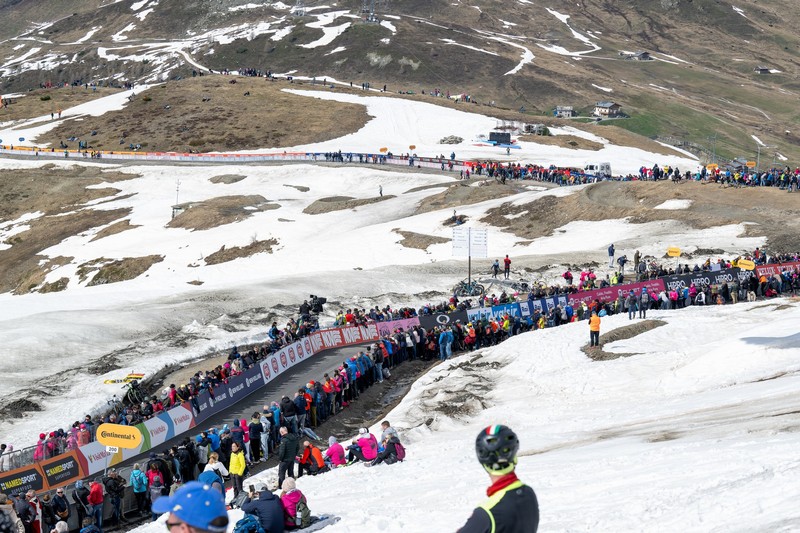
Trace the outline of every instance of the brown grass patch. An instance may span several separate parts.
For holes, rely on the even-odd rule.
[[[606,344],[635,337],[643,333],[665,325],[668,323],[661,320],[645,319],[647,320],[638,321],[626,326],[617,328],[606,334],[600,335],[600,342],[601,346],[593,347],[586,345],[580,349],[593,361],[604,361],[613,360],[622,357],[627,357],[641,354],[629,353],[616,353],[606,352],[601,348]]]
[[[224,175],[215,176],[209,179],[210,182],[217,184],[221,183],[226,184],[232,184],[246,179],[246,176],[231,174],[226,174]]]
[[[302,88],[284,81],[269,82],[262,78],[215,76],[205,76],[166,83],[136,95],[122,110],[113,111],[98,117],[85,116],[82,121],[70,120],[37,138],[36,142],[57,147],[62,140],[75,149],[78,143],[65,141],[72,136],[88,142],[91,148],[112,151],[128,151],[131,144],[141,145],[143,151],[203,152],[285,147],[319,142],[336,138],[359,130],[369,119],[364,106],[305,97],[283,92],[284,88]],[[298,116],[315,117],[299,124]]]
[[[558,135],[554,136],[534,135],[521,135],[518,140],[531,142],[543,145],[554,146],[570,149],[592,150],[597,151],[605,146],[601,143],[571,135]]]
[[[341,196],[323,198],[315,201],[304,209],[302,213],[314,215],[355,208],[364,205],[372,204],[387,200],[396,197],[393,195],[384,195],[386,196],[361,199],[355,199],[351,197]]]
[[[90,242],[93,242],[97,240],[135,228],[140,227],[140,225],[131,225],[129,218],[124,220],[117,222],[100,231],[92,238]]]
[[[243,247],[234,247],[228,248],[224,245],[216,252],[209,255],[205,258],[206,265],[213,265],[227,262],[244,257],[248,257],[260,253],[272,253],[273,246],[277,246],[279,240],[273,239],[269,239],[261,241],[255,241],[248,245]]]
[[[471,180],[468,182],[464,181],[448,186],[446,190],[423,199],[417,209],[417,213],[423,213],[446,208],[453,208],[511,195],[520,192],[515,185],[509,184],[503,185],[493,180],[485,180],[481,186],[469,186],[475,182]]]
[[[149,255],[151,256],[122,258],[121,260],[110,260],[105,258],[101,258],[85,263],[79,267],[78,272],[82,281],[94,272],[94,275],[86,286],[93,286],[114,283],[134,279],[148,270],[152,265],[163,261],[164,256],[158,255]]]
[[[404,238],[398,242],[404,247],[418,249],[426,251],[428,247],[434,244],[446,243],[451,241],[451,239],[423,234],[407,231],[403,231],[397,228],[393,230]]]
[[[232,196],[220,197],[198,202],[180,204],[185,210],[173,218],[166,226],[173,228],[183,228],[193,230],[204,230],[248,219],[253,213],[277,209],[281,206],[270,202],[261,195],[252,195],[248,196]]]
[[[29,269],[27,272],[22,273],[17,281],[17,286],[12,292],[17,295],[26,294],[32,292],[54,292],[57,290],[63,290],[66,286],[67,282],[61,283],[57,282],[51,283],[44,283],[45,278],[48,273],[57,268],[71,262],[73,258],[69,257],[60,256],[51,259],[42,264],[37,264]],[[62,289],[56,288],[63,285]]]

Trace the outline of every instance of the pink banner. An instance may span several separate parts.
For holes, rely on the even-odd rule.
[[[627,294],[631,289],[638,295],[645,286],[649,290],[659,292],[664,289],[664,281],[659,279],[636,283],[617,285],[600,289],[579,292],[569,295],[569,302],[573,307],[583,302],[590,302],[596,299],[603,303],[610,302],[616,300],[620,294]]]

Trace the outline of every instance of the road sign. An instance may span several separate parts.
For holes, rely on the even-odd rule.
[[[106,451],[111,454],[115,454],[118,453],[119,449],[118,447],[112,446],[106,446]]]
[[[472,228],[461,226],[453,227],[453,256],[460,257],[475,257],[488,258],[488,233],[486,229],[480,228]]]
[[[755,161],[747,161],[746,163],[746,167],[751,168],[755,168],[757,165]]]
[[[667,255],[670,257],[679,257],[681,254],[681,249],[677,247],[669,247],[667,251]]]
[[[738,268],[751,271],[755,269],[755,263],[752,261],[744,259],[740,259],[737,263]]]

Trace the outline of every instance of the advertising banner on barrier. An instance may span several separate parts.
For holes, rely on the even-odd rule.
[[[79,460],[77,451],[71,451],[39,464],[46,482],[49,487],[54,487],[66,485],[84,477],[84,473]]]
[[[143,424],[146,429],[149,436],[145,438],[145,442],[149,440],[149,447],[152,448],[157,446],[165,442],[167,438],[169,428],[169,424],[166,421],[159,417],[154,417],[144,422]]]
[[[520,305],[516,303],[511,303],[490,307],[476,308],[467,310],[468,320],[471,321],[477,320],[485,318],[490,319],[492,318],[499,319],[503,317],[507,314],[511,317],[522,317],[521,312]]]
[[[763,275],[768,276],[779,274],[786,270],[793,270],[800,267],[800,262],[791,262],[789,263],[778,264],[758,265],[755,267],[755,271],[759,277]]]
[[[357,344],[379,339],[378,328],[375,323],[371,323],[364,326],[352,326],[323,330],[315,332],[309,336],[313,352],[316,353],[320,351],[348,345]]]
[[[466,311],[457,311],[450,313],[438,313],[430,315],[422,315],[419,317],[420,325],[428,331],[438,326],[444,326],[459,320],[463,323],[468,322],[468,316]]]
[[[399,328],[401,328],[405,331],[415,326],[420,325],[420,321],[418,317],[413,317],[411,318],[375,323],[378,329],[378,333],[380,337],[390,335]]]
[[[237,403],[256,390],[264,385],[260,365],[256,365],[241,374],[230,379],[227,384],[223,384],[215,388],[213,399],[208,392],[203,392],[198,398],[199,414],[193,418],[193,424],[199,423]],[[186,408],[191,414],[191,406],[187,403]]]
[[[81,462],[84,469],[84,474],[88,476],[104,471],[107,468],[119,464],[123,459],[122,453],[119,450],[115,455],[107,451],[105,445],[95,441],[79,448],[79,453],[83,458]]]
[[[645,287],[649,290],[660,292],[664,287],[664,283],[662,279],[656,279],[636,283],[617,285],[600,289],[579,292],[568,295],[569,301],[573,307],[583,302],[590,302],[596,299],[603,303],[610,302],[616,300],[621,294],[625,294],[632,290],[637,294],[641,293],[641,288]]]
[[[8,495],[13,494],[23,494],[29,490],[41,491],[45,486],[45,481],[43,476],[35,465],[0,474],[0,492]]]

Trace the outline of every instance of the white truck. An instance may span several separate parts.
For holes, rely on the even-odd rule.
[[[584,174],[589,178],[596,178],[596,180],[609,179],[612,177],[611,166],[609,162],[602,162],[600,163],[587,163],[584,168]]]

